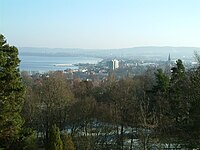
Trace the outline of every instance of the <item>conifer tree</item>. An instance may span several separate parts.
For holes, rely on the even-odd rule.
[[[55,125],[52,127],[52,129],[50,133],[50,138],[49,147],[46,149],[51,150],[63,150],[63,144],[61,139],[60,134],[59,128]]]
[[[176,66],[172,68],[172,73],[170,83],[171,83],[170,88],[170,95],[171,103],[170,101],[171,107],[171,111],[173,112],[172,114],[175,119],[177,123],[187,119],[188,103],[186,98],[185,97],[187,96],[185,96],[187,92],[186,92],[188,87],[186,86],[187,84],[187,78],[184,65],[180,59],[179,58],[176,62]]]
[[[23,100],[24,92],[24,87],[21,80],[18,66],[19,66],[20,61],[18,57],[18,50],[17,48],[6,43],[4,36],[0,34],[0,148],[8,149],[12,149],[11,146],[12,144],[12,147],[14,142],[15,144],[19,137],[19,133],[23,124],[23,120],[20,114],[22,107],[24,99]]]

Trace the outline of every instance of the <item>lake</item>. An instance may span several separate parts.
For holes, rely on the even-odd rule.
[[[60,70],[71,69],[78,69],[78,66],[62,66],[62,64],[71,64],[86,63],[95,64],[101,61],[103,59],[91,57],[71,57],[45,56],[35,56],[23,55],[19,55],[20,61],[21,59],[20,66],[20,71],[29,71],[44,72]]]

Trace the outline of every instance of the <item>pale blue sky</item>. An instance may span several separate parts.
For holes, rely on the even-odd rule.
[[[118,48],[142,46],[191,46],[200,47],[200,0],[0,0],[0,33],[4,35],[10,44],[18,46],[43,47],[76,48]]]

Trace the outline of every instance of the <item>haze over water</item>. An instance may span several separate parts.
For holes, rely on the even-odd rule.
[[[60,70],[71,69],[78,69],[78,66],[59,66],[61,64],[71,64],[86,63],[95,64],[102,60],[103,59],[91,57],[67,57],[45,56],[28,56],[20,55],[20,59],[21,61],[20,66],[20,70],[23,71],[33,71],[44,72]],[[58,66],[56,66],[57,64]]]

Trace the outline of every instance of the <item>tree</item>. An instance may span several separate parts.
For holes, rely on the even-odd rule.
[[[194,146],[191,148],[200,147],[200,65],[197,69],[195,68],[194,70],[190,70],[190,78],[191,84],[187,86],[191,87],[189,88],[191,89],[187,91],[191,91],[190,94],[191,99],[189,104],[190,104],[189,118],[189,122],[187,128],[186,128],[188,135],[184,137],[187,137],[187,139],[185,140],[189,141],[190,145]]]
[[[165,74],[162,69],[158,69],[156,73],[155,74],[156,80],[156,84],[153,88],[154,92],[165,92],[163,93],[167,92],[167,91],[169,87],[169,77],[166,75]]]
[[[72,140],[72,137],[66,133],[63,133],[61,136],[61,137],[63,144],[63,150],[75,150],[75,148],[74,144]]]
[[[117,82],[114,84],[113,85],[110,93],[111,97],[110,101],[113,106],[113,123],[117,125],[116,129],[117,133],[117,141],[116,141],[119,147],[117,148],[120,149],[120,148],[123,149],[124,147],[124,137],[125,139],[124,132],[124,127],[126,127],[132,122],[130,114],[130,110],[134,109],[132,108],[134,107],[130,107],[133,101],[134,83],[133,79],[129,78],[125,79],[122,79]],[[120,132],[119,130],[120,127]],[[119,125],[121,126],[118,126]]]
[[[51,150],[63,150],[63,145],[62,141],[60,137],[60,133],[59,129],[55,124],[54,126],[53,124],[52,129],[50,133],[50,136],[49,147],[46,149]]]
[[[36,91],[37,91],[38,98],[40,102],[37,105],[39,111],[39,115],[37,120],[41,121],[37,123],[39,131],[42,127],[43,128],[43,132],[45,132],[45,143],[49,144],[48,143],[49,139],[49,135],[52,125],[56,124],[62,131],[65,127],[67,123],[66,121],[67,113],[68,106],[69,106],[73,98],[73,95],[65,78],[64,74],[57,72],[53,72],[55,73],[50,73],[46,75],[45,75],[41,78]]]
[[[25,89],[23,85],[21,80],[18,66],[19,66],[20,61],[18,57],[18,50],[17,48],[6,43],[4,36],[0,34],[0,142],[0,147],[3,148],[8,149],[12,149],[13,143],[16,142],[19,137],[19,135],[21,128],[23,124],[23,120],[20,114],[23,105]]]
[[[200,66],[200,56],[198,52],[196,51],[194,51],[195,59]]]
[[[184,79],[185,75],[185,68],[182,62],[182,60],[178,59],[176,62],[176,66],[171,69],[172,71],[171,81],[176,83],[182,79]]]
[[[188,79],[186,75],[185,68],[181,60],[179,58],[176,62],[176,66],[172,68],[172,73],[170,83],[170,100],[172,116],[175,119],[176,123],[182,123],[186,121],[187,121],[188,117],[188,101],[187,97],[188,89],[187,84],[188,86]]]
[[[170,80],[168,76],[164,73],[162,69],[158,69],[156,73],[155,72],[156,81],[156,85],[153,86],[152,91],[152,98],[151,102],[152,108],[156,113],[156,117],[157,117],[160,129],[165,129],[169,124],[170,123],[168,114],[170,110],[169,107],[169,92]]]

